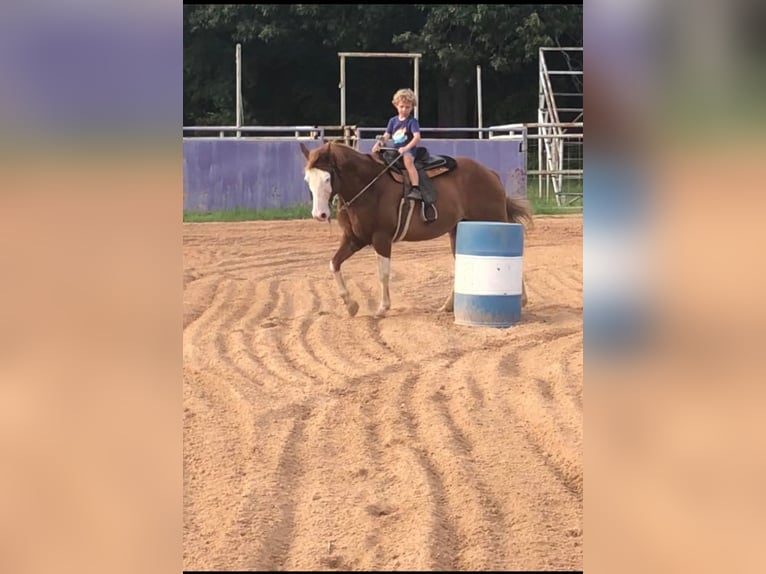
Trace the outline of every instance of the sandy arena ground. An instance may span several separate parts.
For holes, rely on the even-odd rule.
[[[184,224],[184,568],[188,570],[582,570],[582,217],[539,217],[525,239],[524,270],[529,300],[519,323],[508,329],[454,325],[454,315],[435,312],[451,288],[454,266],[447,236],[426,242],[394,244],[391,268],[391,310],[383,320],[371,317],[379,302],[375,252],[368,246],[342,266],[350,292],[361,305],[357,317],[349,318],[328,267],[339,240],[339,227],[312,221]]]

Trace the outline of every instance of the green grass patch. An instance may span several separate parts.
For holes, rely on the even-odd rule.
[[[554,196],[552,194],[549,198],[539,197],[535,193],[531,193],[527,195],[532,205],[535,214],[543,215],[566,214],[582,214],[583,210],[582,201],[578,200],[576,204],[572,205],[567,205],[563,204],[565,200],[570,198],[562,198],[562,205],[558,205]]]
[[[534,212],[541,215],[550,214],[582,214],[583,208],[583,183],[582,179],[564,179],[562,191],[566,193],[561,195],[558,202],[552,187],[548,188],[547,198],[544,178],[541,188],[538,190],[538,182],[536,177],[530,176],[527,182],[527,197],[533,205]]]
[[[305,204],[281,208],[272,208],[260,209],[239,207],[227,210],[208,212],[184,212],[183,217],[183,222],[215,222],[265,220],[307,219],[311,217],[311,204]]]
[[[208,212],[183,212],[183,222],[222,222],[271,220],[307,219],[311,217],[311,205],[307,203],[290,207],[261,209],[239,207],[227,210]],[[562,197],[562,205],[558,205],[554,193],[550,192],[547,199],[544,195],[539,198],[536,184],[528,186],[527,196],[531,203],[535,214],[545,215],[560,214],[582,214],[582,198],[575,199],[573,195]],[[571,192],[582,191],[582,183],[580,180],[578,189],[571,185],[564,189]],[[574,199],[574,203],[568,203]],[[579,182],[568,182],[572,184]]]

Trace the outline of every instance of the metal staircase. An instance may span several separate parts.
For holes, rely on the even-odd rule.
[[[568,205],[582,200],[583,154],[583,48],[544,47],[539,49],[538,161],[538,192],[542,197],[542,186],[545,181],[546,193],[552,188],[558,205]]]

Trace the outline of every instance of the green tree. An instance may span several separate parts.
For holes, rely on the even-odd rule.
[[[469,88],[475,85],[476,65],[493,72],[504,80],[506,94],[517,92],[525,93],[527,102],[533,102],[536,89],[536,67],[539,47],[562,45],[582,46],[582,5],[482,5],[416,5],[426,16],[425,24],[418,30],[405,32],[394,37],[394,43],[407,49],[424,53],[423,66],[436,72],[439,126],[460,126],[471,125],[473,107],[468,103],[476,101],[469,96]],[[488,94],[490,101],[503,99],[496,89],[494,94]],[[506,121],[494,117],[492,121]],[[495,87],[503,90],[496,82]]]
[[[422,52],[420,119],[425,126],[475,126],[475,89],[476,65],[481,65],[485,124],[533,120],[537,102],[537,61],[539,46],[582,46],[582,5],[292,5],[241,4],[235,5],[184,5],[184,124],[233,124],[235,120],[235,43],[242,43],[242,74],[245,123],[267,125],[321,124],[333,125],[339,122],[339,51]],[[347,60],[347,122],[379,127],[393,111],[389,99],[395,89],[412,85],[412,70],[408,60],[352,59]]]
[[[233,123],[235,115],[234,45],[238,42],[242,44],[242,88],[246,122],[266,125],[321,124],[337,124],[339,120],[338,51],[393,51],[391,40],[402,16],[413,25],[418,25],[420,14],[414,8],[378,5],[199,5],[185,7],[184,34],[185,122],[212,123],[226,119],[225,123]],[[403,67],[391,74],[391,63],[378,61],[349,61],[349,71],[355,73],[349,84],[349,101],[354,103],[355,115],[349,115],[349,123],[380,123],[379,113],[375,113],[374,91],[363,89],[370,78],[390,79],[407,71]],[[388,101],[377,96],[377,106]],[[381,78],[380,66],[386,71]],[[391,112],[389,103],[384,112]]]

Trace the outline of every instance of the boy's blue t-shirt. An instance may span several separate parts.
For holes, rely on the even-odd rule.
[[[410,116],[405,120],[400,120],[397,114],[389,120],[386,131],[391,135],[391,139],[396,149],[405,146],[411,141],[414,136],[413,134],[420,132],[420,128],[418,120],[414,116]],[[417,148],[410,150],[414,153]]]

